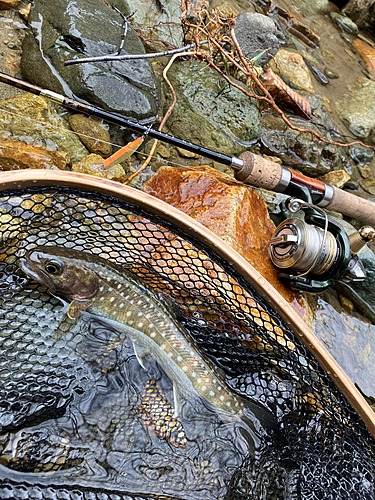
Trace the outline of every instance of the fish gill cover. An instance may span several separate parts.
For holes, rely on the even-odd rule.
[[[160,219],[120,200],[65,188],[33,188],[3,193],[0,199],[0,448],[0,499],[133,499],[142,498],[251,500],[266,499],[373,499],[375,495],[375,443],[357,414],[311,354],[262,297],[225,262],[198,241]],[[66,317],[67,304],[44,287],[28,279],[18,267],[17,260],[29,250],[42,245],[65,247],[95,255],[123,266],[132,272],[161,300],[171,303],[180,323],[189,333],[200,350],[225,378],[234,394],[261,405],[277,418],[277,426],[265,434],[255,454],[247,454],[235,441],[229,428],[220,422],[220,418],[199,400],[185,401],[181,415],[174,414],[172,382],[152,358],[146,370],[137,362],[130,339],[96,317],[82,316],[77,321]]]

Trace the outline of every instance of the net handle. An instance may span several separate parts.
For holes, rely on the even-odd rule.
[[[42,170],[19,170],[0,173],[0,191],[50,186],[59,187],[75,188],[85,192],[97,192],[108,195],[132,204],[171,223],[188,234],[196,238],[226,261],[278,312],[285,322],[313,355],[323,369],[331,378],[337,387],[362,419],[375,440],[375,414],[348,376],[332,356],[315,336],[306,324],[273,286],[252,266],[239,254],[211,231],[188,215],[160,200],[139,190],[111,181],[84,174],[60,171]]]

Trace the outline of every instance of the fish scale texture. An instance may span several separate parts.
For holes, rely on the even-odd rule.
[[[268,303],[225,262],[198,241],[165,222],[133,206],[103,195],[85,193],[71,189],[33,188],[2,193],[0,203],[0,498],[60,499],[220,499],[231,500],[312,499],[375,499],[375,444],[359,417],[314,358]],[[223,431],[214,415],[206,414],[199,402],[193,418],[175,418],[171,410],[173,399],[171,382],[154,361],[147,373],[138,366],[130,343],[99,321],[69,320],[66,315],[67,306],[45,288],[27,279],[17,267],[17,259],[37,245],[62,246],[97,255],[121,265],[135,274],[161,300],[170,305],[179,321],[205,356],[226,373],[228,386],[240,396],[262,404],[278,418],[278,425],[266,435],[256,457],[247,456],[233,446],[231,436]]]

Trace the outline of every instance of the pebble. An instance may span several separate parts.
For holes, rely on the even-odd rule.
[[[347,17],[331,11],[330,16],[334,23],[338,25],[340,29],[348,33],[353,35],[358,33],[358,26],[349,18]]]
[[[327,77],[331,79],[335,79],[339,78],[339,74],[336,72],[326,67],[324,69],[324,73]]]
[[[341,305],[344,309],[350,313],[352,313],[354,309],[354,305],[353,302],[343,295],[340,294],[339,297]]]
[[[188,158],[193,158],[199,156],[192,152],[191,152],[179,147],[175,147],[175,148],[180,156]]]
[[[328,173],[321,177],[322,181],[336,187],[340,188],[345,185],[348,180],[350,179],[350,175],[344,170],[336,170],[338,171],[333,171]]]
[[[372,175],[371,168],[368,166],[370,165],[358,165],[358,169],[361,175],[364,179],[369,179]]]
[[[97,121],[80,114],[69,116],[69,124],[72,130],[77,133],[78,137],[91,153],[101,154],[104,158],[110,156],[111,152],[110,136],[108,131],[108,127]]]

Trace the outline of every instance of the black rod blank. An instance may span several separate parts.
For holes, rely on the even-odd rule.
[[[129,129],[152,138],[157,139],[218,162],[219,163],[234,167],[241,161],[235,157],[231,157],[223,154],[161,132],[152,128],[119,116],[95,107],[64,96],[46,89],[41,88],[24,81],[0,72],[0,82],[7,84],[34,94],[43,96],[67,108],[75,110],[102,119],[106,121]]]

